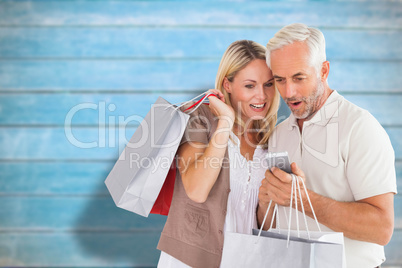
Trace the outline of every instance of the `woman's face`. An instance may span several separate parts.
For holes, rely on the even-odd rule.
[[[251,122],[248,120],[258,120],[264,118],[268,111],[275,93],[275,89],[273,76],[265,61],[260,59],[256,59],[252,61],[236,74],[232,82],[231,82],[225,78],[223,84],[224,88],[230,95],[231,102],[236,114],[241,113],[241,117],[246,124]]]

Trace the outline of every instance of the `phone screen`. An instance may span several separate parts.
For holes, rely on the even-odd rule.
[[[281,152],[271,153],[271,152],[266,155],[266,156],[268,167],[268,169],[271,169],[273,167],[277,167],[283,170],[288,173],[292,173],[290,165],[290,161],[287,152]]]

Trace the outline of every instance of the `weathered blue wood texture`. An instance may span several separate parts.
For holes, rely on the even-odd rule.
[[[387,130],[395,149],[398,190],[402,190],[402,12],[402,3],[398,1],[358,1],[342,2],[322,1],[302,2],[250,1],[246,2],[214,1],[0,1],[0,266],[61,267],[155,267],[160,253],[155,249],[165,218],[154,215],[144,218],[115,207],[104,185],[104,180],[124,146],[153,102],[161,95],[173,103],[183,101],[213,86],[221,55],[230,43],[239,39],[252,39],[264,45],[277,30],[288,23],[301,22],[321,28],[326,37],[328,58],[331,63],[329,83],[348,99],[371,112]],[[402,268],[402,195],[395,196],[395,232],[390,244],[386,247],[387,261],[384,266]],[[280,114],[282,120],[289,111],[282,106]],[[72,132],[66,131],[65,125],[71,125]]]
[[[61,58],[59,59],[5,59],[0,61],[0,87],[6,92],[47,91],[69,92],[94,91],[110,91],[121,90],[133,92],[140,91],[161,91],[166,90],[179,92],[192,91],[210,87],[215,76],[220,60],[204,59],[151,59],[147,60],[139,59],[77,59]],[[399,74],[402,67],[401,61],[377,61],[368,59],[361,62],[355,61],[333,60],[331,65],[332,75],[329,80],[331,86],[345,92],[379,93],[386,92],[398,93],[399,88],[402,83],[402,78]],[[367,77],[381,77],[381,81],[375,82],[368,82]],[[219,33],[214,38],[219,39]],[[233,38],[228,44],[238,38]],[[18,80],[12,79],[18,76]]]

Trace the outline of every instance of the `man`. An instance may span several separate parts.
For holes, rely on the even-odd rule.
[[[385,131],[370,113],[345,100],[339,93],[329,87],[327,82],[330,66],[325,54],[325,39],[320,31],[302,24],[292,24],[281,29],[267,44],[267,63],[274,75],[276,87],[292,113],[285,121],[278,125],[269,142],[269,152],[288,151],[292,166],[292,172],[304,180],[317,218],[323,230],[331,230],[344,233],[347,267],[376,267],[385,261],[383,246],[389,242],[393,233],[394,219],[393,199],[396,192],[396,180],[394,162],[394,152],[388,136]],[[291,175],[277,168],[268,170],[260,188],[257,216],[260,225],[271,200],[281,206],[290,206]],[[314,217],[305,196],[303,195],[304,208],[309,217]],[[282,227],[286,226],[283,209],[279,209],[278,219]],[[309,230],[314,229],[313,220],[309,218]],[[269,227],[270,220],[267,220],[264,229]],[[301,228],[305,225],[300,216]],[[270,215],[272,219],[272,209]]]

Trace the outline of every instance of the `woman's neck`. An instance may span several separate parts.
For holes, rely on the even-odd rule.
[[[244,127],[240,126],[237,124],[235,124],[233,128],[233,133],[238,137],[241,142],[246,141],[251,145],[258,145],[257,132],[256,130],[250,127],[249,127],[244,130]]]

